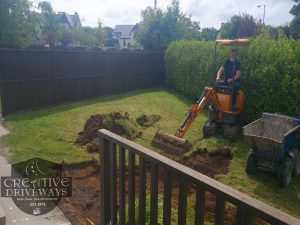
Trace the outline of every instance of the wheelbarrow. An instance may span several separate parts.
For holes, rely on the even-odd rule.
[[[293,173],[296,176],[300,171],[300,152],[295,147],[297,136],[297,131],[300,127],[300,119],[294,117],[271,113],[263,113],[261,118],[243,127],[243,131],[246,141],[250,148],[246,162],[246,171],[248,174],[252,174],[256,173],[258,169],[260,170],[276,172],[278,175],[278,182],[281,187],[287,187],[291,181]]]

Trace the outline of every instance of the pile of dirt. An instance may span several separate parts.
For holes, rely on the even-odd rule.
[[[151,126],[155,123],[160,120],[160,115],[154,114],[148,116],[148,115],[143,114],[137,118],[136,121],[140,126],[147,128]]]
[[[209,151],[205,148],[199,148],[186,155],[184,155],[178,162],[191,168],[197,171],[213,178],[218,174],[225,174],[228,172],[228,168],[230,164],[230,160],[232,159],[232,153],[230,148],[222,148]]]
[[[86,122],[84,126],[84,130],[79,133],[77,138],[75,144],[82,146],[87,144],[87,150],[90,152],[97,152],[99,149],[99,145],[100,145],[98,137],[98,130],[103,128],[115,133],[128,139],[132,140],[142,135],[142,131],[138,127],[129,117],[128,113],[121,114],[120,112],[114,112],[107,114],[102,114],[92,115]]]

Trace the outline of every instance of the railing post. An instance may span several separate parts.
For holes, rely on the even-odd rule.
[[[117,180],[116,156],[116,144],[112,142],[110,142],[110,149],[109,147],[110,153],[110,169],[111,175],[110,179],[111,191],[111,225],[117,225]]]
[[[226,203],[223,197],[221,196],[216,195],[216,199],[215,214],[215,225],[224,225],[225,208],[225,205]]]
[[[255,218],[245,211],[245,209],[243,209],[240,205],[238,208],[237,206],[236,219],[236,224],[250,225],[254,225],[255,221]]]
[[[150,203],[150,225],[157,225],[158,211],[158,168],[157,164],[156,164],[152,162],[151,165],[151,184]]]
[[[119,225],[125,225],[126,220],[125,205],[125,166],[125,148],[121,147],[120,146],[119,155],[119,172],[120,176],[119,179]]]
[[[171,208],[172,188],[172,174],[169,170],[165,168],[164,171],[164,190],[163,215],[163,225],[171,225]]]
[[[139,177],[139,208],[138,213],[139,211],[138,223],[139,225],[143,225],[147,222],[145,221],[146,215],[146,160],[140,156],[139,160],[140,164]]]
[[[188,183],[187,179],[184,178],[184,176],[180,179],[179,184],[179,194],[178,211],[178,225],[186,225],[186,218],[187,212],[186,214],[187,204],[187,199]]]
[[[110,178],[110,154],[109,150],[110,146],[109,141],[102,137],[100,133],[100,171],[101,179],[100,177],[101,184],[100,182],[101,197],[100,202],[101,212],[100,225],[106,225],[110,224],[111,220],[110,216],[111,216],[111,199]]]
[[[196,194],[195,211],[195,225],[204,225],[205,209],[205,191],[203,187],[198,185],[197,184],[196,190]]]
[[[128,158],[128,224],[134,224],[135,222],[135,154],[131,151],[129,151]]]

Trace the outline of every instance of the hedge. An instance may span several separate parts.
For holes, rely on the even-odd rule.
[[[255,39],[250,40],[251,44],[247,47],[238,47],[238,58],[242,66],[242,90],[244,90],[246,95],[246,102],[243,117],[244,123],[249,122],[261,117],[262,112],[275,112],[300,117],[300,41],[286,39],[276,40],[271,40],[259,37]],[[228,56],[231,47],[217,46],[216,67],[213,69],[214,42],[194,41],[182,41],[176,41],[171,43],[165,53],[166,77],[166,83],[186,95],[195,99],[201,94],[205,86],[210,86],[214,84],[217,70],[223,63]]]

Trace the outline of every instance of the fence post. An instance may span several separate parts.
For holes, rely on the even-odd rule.
[[[55,68],[56,70],[55,65],[56,67],[55,58],[55,53],[56,55],[55,51],[52,50],[51,53],[51,61],[52,65],[51,70],[51,75],[53,80],[53,84],[54,100],[54,105],[55,105],[59,104],[58,100],[57,85],[57,74],[55,74]]]
[[[107,225],[111,223],[111,198],[110,177],[110,154],[109,150],[110,148],[110,144],[108,140],[106,139],[100,134],[100,178],[101,184],[100,182],[101,197],[100,202],[101,212],[100,225]]]

